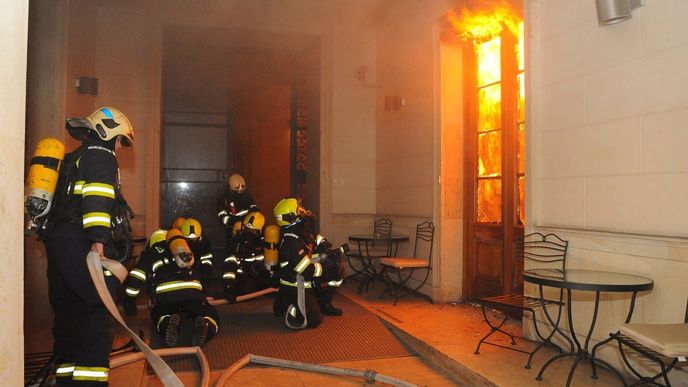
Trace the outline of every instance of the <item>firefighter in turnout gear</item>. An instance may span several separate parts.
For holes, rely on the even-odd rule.
[[[274,314],[285,316],[285,323],[291,328],[316,327],[321,323],[323,315],[338,316],[342,315],[342,310],[332,305],[332,299],[337,287],[342,284],[341,272],[342,268],[338,254],[330,250],[331,245],[319,235],[313,235],[314,215],[303,207],[296,198],[288,197],[278,202],[274,210],[276,219],[281,228],[281,241],[279,247],[280,287],[273,305]],[[299,300],[299,292],[303,292],[303,298]],[[302,291],[298,288],[302,282]]]
[[[241,223],[246,215],[251,211],[258,211],[260,210],[256,205],[252,197],[249,193],[244,179],[241,175],[234,173],[229,177],[225,191],[218,200],[218,218],[225,228],[226,232],[226,245],[227,257],[236,250],[236,240],[234,237],[236,233],[241,227]]]
[[[120,192],[119,170],[115,152],[123,145],[131,146],[133,138],[133,127],[125,115],[113,108],[105,107],[84,118],[70,118],[65,121],[68,133],[82,143],[77,149],[66,156],[61,167],[52,207],[47,216],[46,228],[42,233],[48,260],[47,270],[49,299],[54,313],[53,327],[54,353],[57,357],[56,384],[61,385],[104,385],[108,383],[109,359],[112,343],[110,328],[112,319],[100,298],[90,276],[85,256],[91,251],[97,252],[101,257],[115,257],[121,254],[116,251],[116,235],[125,235],[128,228],[127,206]],[[109,271],[104,270],[104,278],[111,295],[115,296],[119,281]]]
[[[203,233],[202,227],[199,221],[193,218],[187,218],[182,223],[180,227],[181,234],[186,238],[188,244],[193,254],[199,260],[194,264],[199,265],[196,269],[200,272],[203,283],[207,287],[212,277],[213,257],[211,244],[209,240]]]
[[[262,213],[256,211],[247,213],[242,222],[242,227],[237,233],[236,237],[237,241],[235,251],[226,258],[223,265],[223,281],[225,297],[230,303],[234,303],[238,295],[249,294],[272,286],[272,278],[264,263],[264,250],[265,242],[263,236],[263,227],[265,223],[265,219]]]
[[[180,325],[182,325],[181,313],[186,312],[187,318],[193,320],[192,346],[201,346],[215,336],[218,330],[218,314],[215,308],[207,302],[200,276],[194,265],[194,256],[186,243],[186,239],[178,229],[168,231],[158,230],[152,233],[136,267],[131,270],[127,279],[125,297],[123,304],[126,315],[134,315],[137,311],[135,303],[136,298],[147,282],[150,286],[154,305],[151,311],[151,319],[158,332],[164,337],[165,343],[168,347],[178,346]]]

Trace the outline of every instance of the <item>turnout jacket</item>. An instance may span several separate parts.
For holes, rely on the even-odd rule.
[[[106,244],[112,239],[112,225],[118,222],[124,222],[128,219],[113,219],[113,209],[116,199],[121,198],[119,176],[119,170],[114,150],[110,149],[111,143],[90,141],[85,143],[64,159],[76,157],[76,174],[63,178],[72,181],[64,181],[62,186],[57,188],[64,191],[55,193],[67,201],[60,203],[54,203],[60,208],[55,208],[54,218],[49,221],[55,225],[55,233],[65,235],[81,234],[79,228],[86,234],[89,240]],[[81,227],[64,227],[65,224],[80,225]]]
[[[242,228],[237,234],[235,238],[236,242],[234,246],[234,250],[230,252],[223,262],[223,282],[226,287],[234,286],[237,276],[240,275],[260,272],[260,270],[252,270],[254,265],[262,266],[264,261],[264,247],[265,243],[262,234],[255,234]]]
[[[149,283],[149,293],[155,298],[156,302],[174,302],[188,300],[204,300],[205,296],[199,270],[199,264],[195,263],[192,268],[179,268],[173,258],[166,241],[162,241],[151,246],[147,246],[141,254],[141,257],[135,268],[130,271],[126,284],[126,296],[135,299],[146,284]]]
[[[304,279],[306,288],[312,288],[314,279],[321,276],[323,272],[322,264],[317,262],[312,262],[313,249],[314,239],[310,233],[306,232],[300,223],[296,223],[282,228],[280,245],[278,250],[279,260],[280,285],[296,287],[296,278],[297,274],[301,274]]]
[[[211,280],[213,263],[212,247],[208,238],[203,234],[199,239],[195,241],[187,240],[189,246],[194,256],[195,260],[194,266],[200,273],[204,281]]]
[[[231,229],[236,221],[242,221],[244,216],[251,211],[257,211],[259,210],[250,194],[248,192],[238,193],[226,188],[226,190],[218,201],[218,218],[223,225],[228,229]]]

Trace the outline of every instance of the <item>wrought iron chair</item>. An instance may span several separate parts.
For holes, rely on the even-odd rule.
[[[379,277],[379,275],[372,259],[377,259],[391,255],[392,246],[392,242],[390,238],[392,229],[392,223],[391,219],[385,218],[381,218],[374,221],[372,237],[369,241],[362,242],[357,240],[356,248],[347,253],[347,261],[354,273],[346,278],[362,277],[358,287],[358,293],[360,294],[364,288],[368,288],[370,282]]]
[[[431,220],[417,224],[414,251],[412,257],[389,257],[381,258],[380,262],[382,267],[381,271],[381,275],[387,284],[387,288],[380,294],[380,299],[386,292],[395,297],[394,306],[403,295],[398,291],[407,291],[428,299],[430,303],[434,303],[431,297],[417,291],[427,282],[431,270],[433,243],[435,227]],[[415,272],[421,272],[424,271],[425,275],[416,288],[408,288],[406,285]],[[424,257],[423,251],[427,252],[427,257]]]
[[[529,354],[525,368],[530,369],[533,356],[546,344],[551,344],[562,350],[550,341],[557,331],[573,346],[572,340],[555,328],[546,338],[542,335],[538,327],[535,311],[539,309],[554,306],[558,307],[558,311],[556,321],[551,321],[549,314],[545,314],[551,325],[557,328],[562,315],[563,297],[563,289],[560,289],[558,300],[541,299],[537,297],[525,296],[523,292],[522,282],[518,281],[520,269],[524,267],[526,261],[552,269],[557,273],[564,273],[568,246],[568,242],[551,233],[546,235],[536,232],[515,239],[514,246],[515,261],[511,280],[513,289],[518,290],[511,294],[480,298],[473,301],[481,306],[485,322],[490,328],[490,332],[480,340],[474,353],[479,355],[481,345],[486,344]],[[541,341],[533,350],[529,351],[514,347],[516,344],[515,335],[502,329],[509,317],[509,313],[513,313],[517,311],[524,313],[530,311],[535,332]],[[487,341],[486,340],[497,331],[511,338],[511,347]],[[486,308],[496,309],[502,312],[504,316],[501,321],[494,323],[488,317]],[[539,291],[543,291],[541,285]]]
[[[632,386],[648,384],[670,387],[671,385],[667,374],[680,362],[685,363],[688,356],[688,302],[687,302],[684,322],[676,324],[662,323],[653,324],[633,323],[626,323],[621,326],[619,331],[610,334],[610,338],[595,345],[591,353],[594,359],[597,348],[611,340],[617,341],[621,357],[626,365],[639,380],[631,384],[624,384],[628,386]],[[628,356],[624,351],[624,347],[629,348],[653,362],[659,367],[660,372],[653,376],[643,376],[629,361]],[[596,378],[595,362],[593,362],[593,378]],[[657,382],[661,377],[665,384]]]

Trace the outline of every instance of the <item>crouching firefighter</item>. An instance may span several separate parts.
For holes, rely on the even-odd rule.
[[[126,296],[122,304],[127,315],[134,315],[137,311],[135,300],[146,283],[150,284],[154,305],[151,311],[151,318],[156,329],[164,338],[165,344],[170,348],[178,345],[179,332],[182,321],[181,313],[186,312],[187,317],[193,321],[192,346],[201,346],[215,336],[218,330],[218,315],[215,308],[207,303],[200,277],[199,268],[194,266],[195,259],[181,231],[176,229],[168,230],[157,230],[151,235],[136,267],[130,271],[126,285]]]
[[[107,384],[109,371],[109,356],[112,344],[110,315],[100,298],[89,274],[86,257],[91,250],[103,257],[115,258],[124,254],[115,250],[118,244],[113,236],[126,234],[121,228],[129,228],[127,215],[117,219],[117,214],[126,213],[126,204],[120,192],[119,170],[115,152],[122,146],[130,146],[133,139],[133,128],[124,114],[113,108],[105,107],[84,118],[70,118],[66,120],[66,128],[70,135],[82,142],[78,148],[65,156],[61,166],[52,205],[46,219],[46,225],[38,230],[45,244],[48,262],[47,272],[49,298],[54,314],[53,326],[54,352],[57,357],[56,384],[63,385]],[[118,279],[105,268],[103,273],[107,287],[113,298],[119,285]]]
[[[235,249],[225,260],[223,264],[223,282],[225,297],[229,303],[235,303],[237,296],[253,293],[273,286],[272,274],[266,267],[264,256],[265,242],[263,232],[265,219],[262,213],[258,211],[251,211],[244,217],[241,229],[237,232]]]
[[[277,315],[283,315],[287,326],[293,329],[301,329],[307,327],[316,327],[321,323],[323,315],[336,316],[342,315],[342,310],[331,305],[337,287],[341,284],[341,268],[339,252],[347,249],[345,245],[335,250],[329,250],[329,242],[313,233],[314,215],[302,206],[296,198],[288,197],[278,202],[274,210],[276,220],[281,229],[281,240],[278,253],[279,259],[280,287],[273,305],[273,312]]]

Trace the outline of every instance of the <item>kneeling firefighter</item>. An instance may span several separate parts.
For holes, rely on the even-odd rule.
[[[122,146],[130,146],[133,139],[133,128],[126,116],[116,109],[104,106],[86,118],[70,118],[66,120],[66,128],[71,136],[81,141],[81,145],[74,151],[66,155],[61,166],[52,205],[46,217],[46,225],[38,230],[45,244],[48,262],[47,270],[49,299],[55,316],[53,322],[54,352],[57,356],[56,384],[60,385],[87,384],[108,384],[109,359],[112,343],[110,330],[111,322],[110,315],[100,298],[89,274],[86,257],[91,250],[103,257],[116,258],[127,253],[118,250],[116,236],[126,235],[129,229],[127,206],[120,192],[119,170],[115,152]],[[119,282],[108,269],[104,269],[104,278],[111,295],[115,295]]]
[[[323,315],[336,316],[342,315],[342,310],[331,305],[336,288],[342,283],[342,267],[340,257],[341,252],[349,249],[345,244],[333,251],[329,242],[320,235],[313,235],[314,215],[300,204],[299,200],[293,197],[288,197],[279,201],[274,209],[276,220],[281,229],[281,241],[279,247],[280,287],[272,308],[276,315],[284,315],[286,325],[293,329],[301,329],[306,327],[316,327],[321,323]]]
[[[207,302],[200,279],[200,273],[194,265],[195,261],[193,254],[180,230],[174,229],[167,231],[158,229],[151,235],[136,267],[130,271],[126,286],[126,296],[123,302],[126,315],[134,315],[137,311],[135,300],[146,283],[150,282],[153,295],[154,306],[151,311],[151,318],[158,332],[164,336],[165,344],[170,347],[177,346],[182,312],[186,312],[188,318],[193,320],[192,346],[201,346],[215,336],[218,330],[218,315],[216,309]]]
[[[225,297],[230,303],[235,303],[237,296],[256,292],[273,286],[272,274],[266,267],[264,256],[265,242],[263,232],[265,221],[263,214],[258,211],[252,211],[245,216],[242,222],[242,228],[237,232],[235,249],[225,260],[223,266],[223,281]]]

